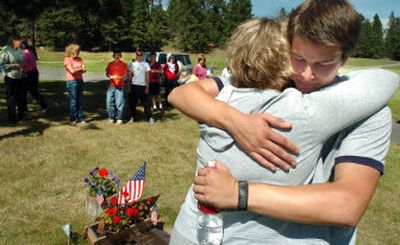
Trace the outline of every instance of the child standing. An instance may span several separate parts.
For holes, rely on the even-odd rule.
[[[154,119],[152,116],[149,101],[149,83],[150,67],[148,63],[143,60],[143,52],[139,48],[136,52],[136,60],[130,64],[129,69],[129,76],[128,80],[131,82],[130,88],[130,92],[129,96],[131,113],[131,122],[135,122],[137,120],[136,115],[136,109],[139,98],[143,104],[146,120],[148,120],[150,124],[154,124]]]
[[[123,123],[123,115],[125,102],[124,91],[124,83],[125,77],[128,71],[128,67],[126,63],[121,60],[122,56],[121,51],[115,50],[113,54],[114,61],[111,61],[108,65],[106,69],[106,74],[110,79],[109,87],[108,87],[106,100],[108,113],[110,122],[113,123],[115,122],[120,125]]]
[[[156,56],[157,56],[155,52],[151,52],[150,57],[150,69],[149,90],[149,94],[151,97],[152,101],[153,109],[156,110],[158,109],[163,110],[163,106],[162,106],[160,94],[161,80],[161,76],[160,76],[163,72],[161,65],[156,61]]]

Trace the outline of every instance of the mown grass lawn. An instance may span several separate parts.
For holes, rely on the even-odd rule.
[[[62,224],[71,223],[75,232],[81,234],[84,226],[92,222],[85,214],[86,189],[83,180],[89,170],[97,165],[113,169],[124,183],[137,169],[145,158],[149,159],[146,180],[145,196],[161,193],[159,208],[161,216],[167,223],[167,229],[171,229],[187,190],[193,178],[196,156],[195,151],[198,139],[197,124],[175,110],[167,111],[164,115],[156,114],[156,124],[151,126],[146,121],[119,126],[108,124],[105,108],[105,96],[107,84],[103,82],[85,84],[85,114],[90,124],[86,127],[72,127],[68,125],[68,104],[69,98],[66,92],[64,81],[47,81],[40,84],[43,93],[51,106],[48,114],[42,117],[36,112],[40,109],[35,104],[30,106],[32,121],[12,127],[7,125],[4,96],[4,86],[0,83],[0,244],[66,244],[66,239],[60,228]],[[400,185],[399,171],[400,145],[392,144],[387,160],[387,168],[372,202],[359,226],[358,244],[400,244],[400,196],[398,192]],[[388,104],[392,109],[394,119],[400,119],[400,90]],[[225,59],[224,53],[214,53],[209,56],[208,63],[223,67]],[[97,56],[103,60],[108,54],[87,54],[86,60]],[[49,61],[64,54],[49,53]],[[81,235],[78,243],[86,244]],[[195,60],[196,54],[191,57]]]

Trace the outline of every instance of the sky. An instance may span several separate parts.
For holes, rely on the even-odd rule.
[[[400,0],[350,0],[350,1],[356,9],[356,10],[362,14],[367,18],[371,19],[376,14],[378,14],[382,21],[384,25],[389,16],[391,11],[394,11],[396,17],[400,17]],[[273,16],[279,13],[279,10],[283,7],[288,11],[297,6],[304,1],[300,0],[252,0],[253,8],[253,14],[258,17],[269,16]]]

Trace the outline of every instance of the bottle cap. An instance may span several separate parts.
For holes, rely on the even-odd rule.
[[[203,205],[199,204],[198,205],[198,209],[204,213],[207,214],[216,214],[220,212],[221,211],[213,207]]]
[[[207,165],[207,167],[214,168],[216,167],[216,161],[214,160],[210,161],[209,161]]]

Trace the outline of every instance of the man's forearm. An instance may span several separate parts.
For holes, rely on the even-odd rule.
[[[379,179],[380,174],[377,170],[364,166],[350,163],[341,165],[343,175],[338,177],[338,179],[331,183],[288,187],[267,185],[256,183],[249,185],[249,210],[259,214],[289,221],[303,223],[354,226],[359,222],[371,199]]]

